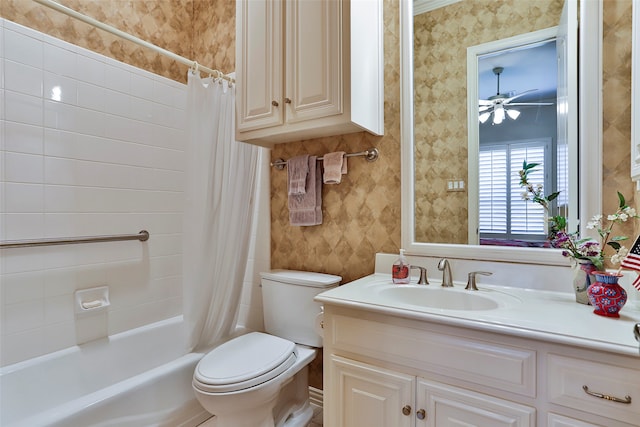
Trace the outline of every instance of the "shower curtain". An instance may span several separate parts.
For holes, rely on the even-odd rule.
[[[235,90],[224,81],[203,79],[189,70],[188,81],[187,134],[184,225],[183,230],[183,310],[188,332],[188,344],[192,350],[206,349],[230,335],[235,326],[248,254],[253,210],[254,192],[259,151],[258,147],[234,141]]]

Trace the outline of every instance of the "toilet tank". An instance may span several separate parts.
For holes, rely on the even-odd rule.
[[[274,270],[261,273],[262,292],[265,332],[290,340],[296,343],[314,347],[322,347],[322,337],[316,332],[315,327],[316,318],[322,311],[321,305],[313,300],[316,295],[337,286],[341,280],[340,276],[309,272],[289,270]]]

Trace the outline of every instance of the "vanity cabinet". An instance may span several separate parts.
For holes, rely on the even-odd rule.
[[[365,130],[377,135],[383,134],[383,48],[382,1],[319,0],[315,1],[291,0],[243,0],[237,2],[236,55],[236,106],[237,140],[269,146],[275,143],[355,132]]]
[[[327,425],[338,427],[380,426],[443,427],[456,425],[477,426],[581,427],[592,426],[623,427],[637,426],[640,419],[640,361],[636,358],[503,334],[373,312],[364,309],[328,304],[324,301],[324,316],[324,415]],[[596,393],[588,395],[583,386]],[[624,402],[612,400],[611,396],[619,398]],[[623,401],[630,396],[629,404]]]

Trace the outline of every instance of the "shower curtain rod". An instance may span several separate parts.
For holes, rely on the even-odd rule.
[[[201,65],[194,61],[181,56],[118,29],[108,25],[88,16],[82,14],[72,9],[51,0],[32,0],[42,5],[53,9],[91,25],[144,47],[148,48],[190,67],[196,72],[201,71],[216,77],[224,79],[234,84],[235,79],[219,71]]]

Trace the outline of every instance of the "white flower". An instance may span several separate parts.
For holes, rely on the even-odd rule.
[[[619,214],[619,218],[622,222],[626,222],[629,216],[625,213],[624,212]]]
[[[623,212],[629,216],[630,217],[635,217],[637,216],[635,208],[627,207],[623,209]]]
[[[521,193],[521,198],[526,201],[529,200],[530,200],[529,193],[530,192],[526,191]]]
[[[622,246],[621,246],[617,253],[611,256],[611,260],[612,264],[619,264],[625,258],[628,253],[628,249],[626,247]]]
[[[587,224],[586,228],[588,229],[592,229],[599,228],[599,227],[601,223],[602,215],[598,214],[599,215],[594,215],[591,219]]]
[[[607,220],[611,221],[615,221],[618,217],[618,215],[617,214],[607,215]]]

